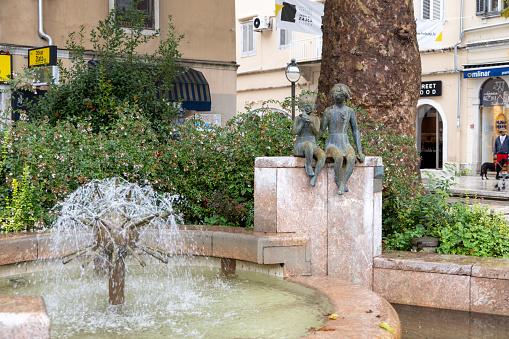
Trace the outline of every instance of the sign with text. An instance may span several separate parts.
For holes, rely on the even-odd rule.
[[[2,55],[4,54],[0,55],[0,82],[5,82],[10,78],[12,78],[12,56],[10,55]]]
[[[313,34],[321,36],[322,34],[321,26],[324,13],[324,5],[321,3],[305,0],[276,0],[275,2],[276,24],[277,28],[287,30]]]
[[[46,65],[47,66],[55,66],[57,63],[57,46],[47,46],[47,47],[32,49],[29,50],[29,58],[28,65],[29,67]]]
[[[422,20],[418,19],[420,20],[416,20],[416,31],[419,48],[419,50],[440,49],[442,48],[442,32],[443,28],[442,21],[438,20]]]
[[[421,97],[442,96],[442,81],[427,81],[425,82],[421,82],[420,98]]]
[[[498,76],[509,75],[509,67],[504,67],[500,68],[485,69],[471,70],[463,70],[464,78],[472,78],[489,77]]]
[[[509,88],[507,84],[503,79],[499,78],[489,79],[483,86],[482,91],[482,99],[481,104],[483,107],[502,106],[509,104]]]

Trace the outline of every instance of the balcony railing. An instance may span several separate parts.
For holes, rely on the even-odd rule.
[[[306,39],[293,41],[291,45],[291,58],[294,58],[298,62],[308,61],[321,60],[322,48],[322,37],[317,37]]]

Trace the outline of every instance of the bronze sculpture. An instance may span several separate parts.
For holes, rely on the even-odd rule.
[[[358,153],[357,158],[358,162],[363,162],[365,158],[362,149],[355,113],[352,108],[345,105],[345,100],[351,96],[351,92],[348,86],[341,84],[335,84],[329,93],[336,103],[332,106],[326,108],[321,122],[320,131],[317,137],[318,139],[328,127],[328,136],[325,145],[325,153],[327,158],[332,158],[334,162],[335,182],[339,187],[338,194],[341,195],[348,191],[346,184],[353,172],[356,158],[355,152],[348,139],[348,124],[352,129],[352,133]],[[346,169],[342,174],[342,165],[344,160],[346,160]]]
[[[293,129],[293,133],[297,136],[294,146],[294,156],[305,157],[306,160],[305,165],[306,174],[313,177],[310,181],[310,186],[315,186],[317,178],[325,163],[325,152],[316,145],[316,137],[320,130],[320,119],[313,113],[316,108],[316,98],[311,95],[304,95],[300,97],[298,106],[302,114],[295,118]],[[311,164],[314,155],[317,161],[314,171]]]

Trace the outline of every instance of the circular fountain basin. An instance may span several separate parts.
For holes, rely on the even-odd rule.
[[[277,276],[242,270],[237,270],[235,274],[222,274],[215,259],[203,260],[194,257],[189,265],[181,266],[181,261],[164,265],[152,262],[143,268],[138,265],[127,265],[125,304],[120,306],[108,306],[108,284],[103,274],[91,268],[82,269],[78,266],[62,269],[60,262],[51,262],[25,266],[20,268],[34,272],[0,278],[0,294],[35,295],[43,296],[51,322],[51,335],[56,338],[169,338],[298,338],[308,333],[308,329],[322,327],[324,315],[332,311],[332,306],[326,296],[299,284],[286,281]]]
[[[235,306],[227,307],[226,311],[241,310],[241,314],[249,315],[247,320],[239,320],[241,316],[230,316],[228,323],[239,322],[241,327],[257,323],[249,321],[257,315],[264,321],[273,325],[267,326],[278,333],[279,327],[295,314],[300,314],[299,322],[305,323],[305,332],[290,332],[286,338],[295,338],[309,335],[312,338],[401,338],[401,328],[397,314],[387,301],[365,288],[331,277],[288,277],[283,280],[283,265],[259,265],[235,259],[237,268],[235,276],[222,276],[217,269],[211,267],[220,266],[220,259],[211,257],[194,257],[189,263],[205,260],[206,266],[197,270],[204,270],[211,279],[208,283],[199,284],[201,277],[184,283],[176,283],[174,288],[167,282],[173,282],[174,274],[164,273],[161,281],[155,279],[142,284],[140,304],[147,309],[162,306],[162,313],[168,312],[164,302],[157,302],[157,298],[151,296],[152,291],[171,289],[167,292],[172,302],[184,309],[182,302],[176,302],[171,297],[172,292],[177,301],[185,295],[177,286],[187,287],[191,283],[200,288],[206,285],[214,287],[222,286],[227,288],[221,292],[200,289],[192,295],[222,294],[226,296],[225,302],[215,302],[229,305],[230,297],[234,295]],[[54,266],[62,267],[61,262],[49,260],[62,254],[43,250],[45,242],[50,240],[48,235],[35,235],[29,235],[0,237],[0,276],[19,276],[20,272],[33,274],[27,270],[38,271],[50,270],[45,265],[52,262]],[[119,312],[128,312],[132,325],[123,325],[128,334],[132,326],[139,327],[144,331],[151,327],[160,328],[160,322],[155,320],[138,319],[142,317],[131,312],[132,303],[130,303],[131,293],[135,293],[138,288],[126,286],[126,304],[123,310],[108,307],[107,298],[102,298],[97,302],[100,312],[117,320],[120,316]],[[81,279],[90,279],[88,288],[80,288],[78,283],[70,289],[91,291],[91,296],[71,299],[71,304],[79,306],[89,299],[94,301],[102,289],[107,290],[107,278],[103,277],[99,283],[93,273],[81,276],[80,270],[69,269],[70,273]],[[275,286],[276,296],[260,297],[259,310],[255,311],[248,304],[256,302],[250,298],[251,292],[233,291],[232,288],[244,285],[246,280],[253,281],[255,291],[260,286]],[[206,308],[204,312],[198,311],[188,317],[184,317],[184,322],[188,327],[181,332],[197,333],[192,337],[199,337],[201,332],[192,332],[201,323],[205,323],[206,317],[201,318],[200,313],[213,315],[209,319],[218,319],[217,312]],[[318,309],[313,310],[307,315],[302,315],[296,306],[305,300],[322,300],[323,295],[330,302],[329,306],[320,301]],[[289,314],[277,319],[272,314],[264,312],[282,295],[282,301],[290,300],[290,304],[278,304],[276,314],[286,314],[278,311],[288,307]],[[270,338],[272,334],[248,335],[225,335],[229,330],[219,326],[221,334],[216,336],[203,335],[208,338],[265,337]],[[150,275],[156,264],[155,260],[147,264],[146,271],[135,266],[129,271],[141,276]],[[104,317],[88,316],[77,310],[85,321],[98,322]],[[180,273],[189,270],[176,265],[168,267],[167,272]],[[244,270],[257,270],[261,272],[248,279]],[[391,333],[379,326],[383,322],[389,324],[396,333]],[[213,230],[216,241],[223,233],[228,237],[228,232]],[[51,289],[57,294],[62,294],[57,285],[49,283]],[[326,319],[325,314],[330,312],[337,314],[337,319]],[[55,308],[62,313],[61,308],[53,306],[51,301],[47,300],[47,309]],[[289,291],[296,287],[297,300],[295,295],[288,299]],[[294,287],[277,287],[289,282],[300,284],[289,284]],[[9,283],[26,284],[21,280],[14,280]],[[82,331],[82,325],[73,325],[78,331]],[[53,321],[52,332],[59,326]],[[303,289],[302,285],[312,288],[316,293],[308,289]],[[284,338],[279,333],[271,337]],[[196,304],[205,304],[206,298],[204,302],[196,302]],[[0,309],[0,328],[2,322]],[[160,281],[153,285],[151,281]],[[113,330],[105,332],[115,334]],[[79,261],[73,265],[79,266]],[[33,279],[39,279],[34,274]],[[103,333],[100,338],[106,338]],[[91,267],[86,270],[94,271]],[[177,334],[175,337],[184,337]],[[37,260],[46,259],[42,262]]]

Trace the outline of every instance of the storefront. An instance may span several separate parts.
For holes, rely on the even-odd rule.
[[[418,103],[417,111],[416,128],[417,133],[416,138],[418,151],[421,157],[420,169],[442,169],[444,161],[445,139],[446,141],[444,125],[446,122],[445,113],[438,102],[434,100],[442,96],[442,81],[422,81],[421,86],[420,99]]]
[[[499,64],[481,65],[464,65],[463,78],[474,82],[472,97],[473,108],[473,120],[475,125],[473,143],[473,162],[477,164],[477,168],[484,162],[494,162],[494,144],[495,140],[499,135],[502,128],[508,129],[507,119],[509,112],[509,63],[497,63]]]

